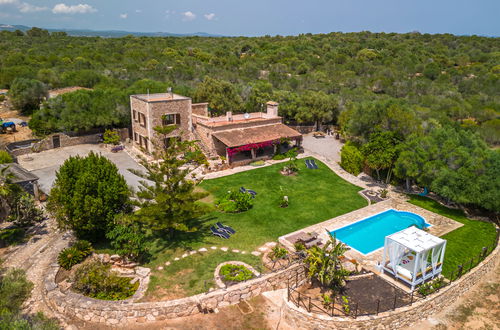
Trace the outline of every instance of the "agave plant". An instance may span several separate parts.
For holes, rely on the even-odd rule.
[[[315,246],[308,250],[307,251],[307,256],[305,261],[308,266],[308,277],[316,280],[324,287],[332,288],[334,287],[339,288],[345,285],[345,278],[349,273],[342,265],[341,258],[349,248],[344,244],[336,240],[336,237],[328,232],[330,239],[322,248]]]

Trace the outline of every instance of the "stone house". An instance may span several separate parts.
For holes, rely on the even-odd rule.
[[[257,112],[241,114],[234,114],[227,112],[225,116],[211,117],[208,108],[208,103],[199,103],[193,104],[191,98],[169,93],[161,93],[153,94],[130,95],[132,118],[132,135],[135,148],[148,153],[152,152],[156,148],[165,146],[171,137],[176,137],[184,140],[191,139],[198,140],[201,148],[208,157],[225,157],[230,164],[239,165],[258,159],[271,158],[279,148],[287,147],[291,143],[300,146],[303,136],[295,130],[283,124],[283,119],[278,114],[278,102],[268,102],[266,112]],[[162,141],[163,137],[157,134],[154,129],[156,126],[178,125],[176,129],[172,132]]]

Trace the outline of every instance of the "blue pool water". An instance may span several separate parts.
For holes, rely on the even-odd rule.
[[[410,212],[399,211],[391,209],[333,231],[331,233],[335,235],[337,239],[360,252],[364,254],[370,253],[384,246],[385,237],[414,225],[421,229],[431,225],[425,222],[424,218],[414,213]]]

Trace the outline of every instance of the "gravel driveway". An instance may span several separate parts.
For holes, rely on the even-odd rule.
[[[41,190],[45,192],[49,192],[55,180],[55,173],[67,158],[77,155],[84,156],[93,151],[102,155],[109,159],[118,167],[119,171],[124,177],[129,185],[137,191],[141,178],[131,173],[128,169],[145,170],[139,164],[124,151],[113,153],[102,145],[86,144],[74,146],[59,148],[41,152],[21,156],[18,160],[20,165],[40,178],[39,183]]]

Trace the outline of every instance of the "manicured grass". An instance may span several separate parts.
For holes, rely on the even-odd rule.
[[[447,240],[447,244],[446,249],[443,267],[443,275],[449,277],[451,273],[457,270],[458,265],[462,265],[468,269],[468,264],[473,256],[476,260],[481,252],[483,247],[489,247],[495,243],[496,235],[496,231],[495,227],[492,223],[468,219],[461,210],[450,209],[429,198],[425,197],[410,195],[410,203],[426,209],[464,224],[465,225],[441,237]]]
[[[253,208],[245,212],[234,214],[228,214],[217,212],[210,214],[213,218],[209,223],[221,222],[234,228],[238,232],[224,243],[236,249],[251,250],[269,241],[274,241],[280,236],[366,206],[367,202],[356,192],[362,189],[343,180],[333,172],[324,164],[316,159],[319,169],[315,170],[307,169],[303,160],[297,160],[300,169],[297,176],[284,176],[279,173],[284,164],[275,165],[202,182],[201,187],[212,195],[216,199],[223,196],[228,190],[237,190],[242,186],[257,192]],[[282,195],[287,195],[289,199],[289,205],[286,209],[279,206]]]
[[[171,265],[160,271],[156,271],[152,277],[146,294],[147,298],[152,299],[164,298],[173,299],[198,294],[206,291],[209,287],[217,288],[214,279],[214,272],[217,265],[223,262],[233,260],[238,261],[242,261],[252,266],[257,270],[261,269],[262,263],[260,258],[249,254],[242,254],[217,250],[215,251],[210,250],[201,254],[189,256],[178,261],[172,261]]]
[[[276,240],[280,236],[366,206],[367,202],[357,192],[362,189],[341,179],[324,164],[316,160],[320,169],[314,170],[307,169],[303,160],[298,160],[300,170],[296,176],[284,176],[279,173],[284,164],[277,164],[220,178],[203,181],[199,188],[211,194],[203,201],[211,204],[230,190],[237,190],[242,186],[257,192],[253,208],[245,212],[234,214],[227,214],[216,211],[202,218],[198,224],[199,230],[193,233],[177,234],[176,239],[158,239],[151,243],[152,260],[144,266],[152,268],[152,278],[146,299],[166,299],[203,292],[205,279],[210,284],[213,279],[213,273],[217,264],[231,260],[240,260],[261,268],[260,258],[249,254],[265,243]],[[236,233],[229,239],[222,239],[211,235],[209,227],[219,221],[236,229]],[[205,252],[203,256],[197,254],[178,261],[173,261],[175,257],[179,257],[188,250],[196,250],[202,247],[208,248],[210,252]],[[210,246],[224,247],[246,251],[246,255],[220,251],[212,252]],[[280,208],[279,203],[282,195],[288,195],[290,203],[289,208]],[[172,265],[164,266],[165,261],[170,261]],[[163,266],[164,270],[158,270],[158,266]]]

